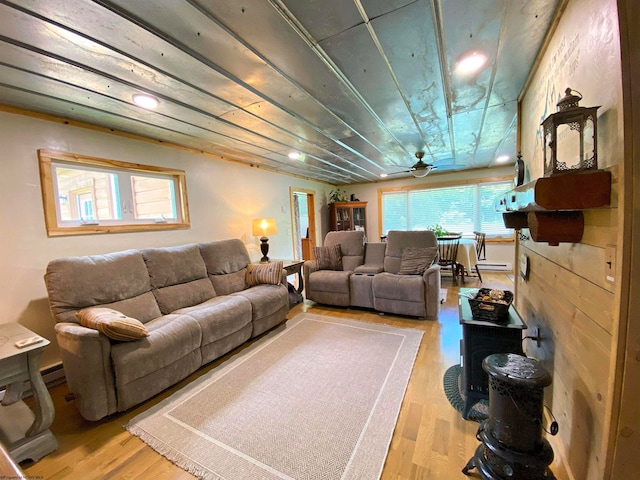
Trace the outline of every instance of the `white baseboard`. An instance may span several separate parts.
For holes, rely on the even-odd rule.
[[[487,263],[482,261],[478,263],[478,268],[483,271],[509,271],[507,272],[513,271],[512,264],[510,263]]]

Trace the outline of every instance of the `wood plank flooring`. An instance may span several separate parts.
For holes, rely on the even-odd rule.
[[[448,367],[459,362],[459,344],[461,329],[458,322],[457,299],[458,287],[448,278],[443,278],[441,285],[449,291],[438,321],[419,320],[391,315],[380,315],[369,310],[334,308],[304,302],[291,310],[289,319],[302,311],[423,330],[424,334],[398,420],[382,475],[382,480],[453,480],[469,478],[460,472],[479,444],[475,436],[478,424],[472,421],[465,421],[446,399],[442,386],[443,375]],[[87,422],[76,412],[73,402],[67,403],[64,398],[68,391],[66,384],[53,387],[51,393],[56,410],[56,417],[51,429],[59,443],[59,449],[36,463],[22,465],[26,476],[41,476],[44,480],[63,479],[189,479],[194,478],[162,457],[136,437],[131,436],[122,426],[133,417],[170,395],[227,359],[228,355],[198,371],[169,390],[125,413],[113,415],[98,422]],[[483,273],[484,286],[513,290],[513,285],[505,273]],[[555,464],[551,467],[559,480],[567,479],[560,465]],[[477,278],[468,278],[465,287],[480,287]]]

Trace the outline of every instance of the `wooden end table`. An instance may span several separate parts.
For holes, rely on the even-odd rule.
[[[44,349],[50,342],[45,339],[38,343],[22,348],[17,348],[14,342],[37,335],[18,323],[0,324],[0,385],[7,386],[0,408],[0,438],[15,461],[20,462],[27,459],[36,461],[58,448],[58,442],[49,429],[53,421],[55,413],[52,400],[41,376],[39,368],[39,360]],[[21,400],[26,381],[30,381],[35,403],[34,412]]]

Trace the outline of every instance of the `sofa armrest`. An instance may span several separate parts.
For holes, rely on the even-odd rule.
[[[82,416],[88,420],[95,421],[117,411],[117,403],[114,376],[110,357],[111,345],[108,338],[96,330],[90,329],[74,323],[59,323],[54,326],[61,354],[65,375],[70,392],[74,394],[77,407]]]
[[[309,285],[309,278],[310,274],[314,272],[319,270],[318,268],[317,261],[315,260],[308,260],[304,262],[303,269],[303,273],[304,283],[305,285]]]
[[[423,276],[425,287],[426,311],[427,311],[426,318],[437,318],[440,310],[440,299],[441,277],[440,273],[441,267],[437,264],[430,266],[424,273]]]

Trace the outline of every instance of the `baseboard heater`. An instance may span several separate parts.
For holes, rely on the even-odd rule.
[[[485,271],[512,271],[512,263],[488,263],[481,261],[477,264],[479,269]]]
[[[65,377],[64,370],[62,363],[50,367],[42,370],[41,374],[47,388],[49,389],[66,381]],[[25,388],[22,398],[28,397],[32,395],[31,389],[30,387],[30,382],[26,381],[29,383]],[[5,390],[4,387],[0,392],[0,401],[4,398]]]

